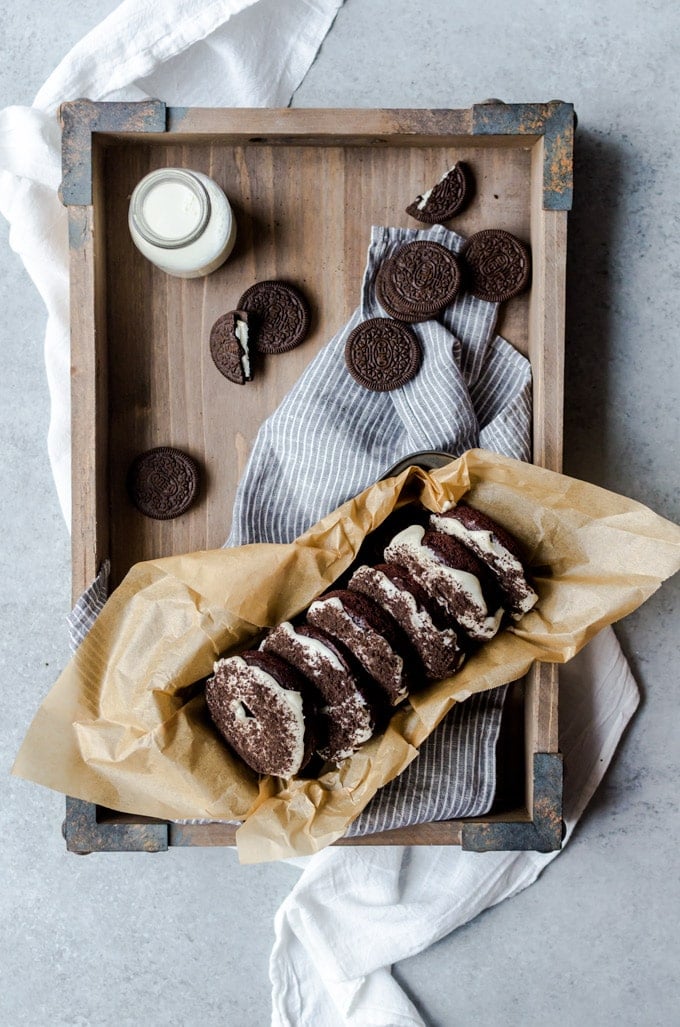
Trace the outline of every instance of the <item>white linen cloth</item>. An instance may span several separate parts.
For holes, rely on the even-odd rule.
[[[453,847],[385,847],[329,848],[305,860],[292,861],[307,867],[277,913],[275,923],[276,938],[270,962],[273,1002],[272,1027],[424,1027],[424,1021],[391,974],[391,964],[420,952],[479,913],[526,888],[559,853],[515,852],[472,853]],[[606,628],[560,671],[560,746],[565,762],[564,815],[567,843],[576,824],[603,777],[623,733],[639,702],[639,692],[612,628]],[[448,1027],[459,1027],[454,1017]]]
[[[10,224],[10,245],[21,257],[47,308],[45,358],[51,401],[48,452],[64,518],[70,524],[71,496],[69,327],[67,217],[56,193],[61,180],[60,130],[55,113],[62,102],[83,97],[96,101],[158,99],[175,106],[287,106],[311,64],[343,0],[127,0],[73,48],[39,90],[32,107],[9,107],[0,112],[0,210]]]
[[[55,195],[61,178],[59,131],[54,112],[61,101],[84,96],[97,100],[159,98],[176,105],[285,106],[310,65],[343,0],[126,0],[66,56],[38,93],[32,108],[10,107],[0,113],[0,209],[10,223],[10,243],[22,259],[48,310],[45,357],[52,404],[48,448],[59,498],[67,524],[70,516],[70,443],[67,246],[65,212]],[[455,848],[371,849],[337,848],[313,856],[276,918],[276,939],[271,962],[275,1026],[322,1027],[339,1024],[392,1027],[424,1022],[389,973],[392,962],[421,950],[479,912],[529,885],[556,853],[465,853]],[[564,669],[561,709],[562,745],[568,765],[565,812],[569,834],[598,784],[638,700],[637,689],[610,628]]]

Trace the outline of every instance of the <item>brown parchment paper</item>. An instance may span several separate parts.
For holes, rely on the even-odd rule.
[[[417,757],[418,747],[456,701],[523,676],[534,661],[565,662],[602,628],[635,609],[680,567],[680,528],[640,504],[587,483],[482,450],[475,450],[429,474],[415,467],[373,486],[329,515],[290,545],[261,544],[191,554],[136,564],[106,604],[95,625],[38,710],[17,757],[13,773],[70,795],[125,812],[171,819],[202,818],[244,820],[236,835],[240,860],[254,862],[313,852],[337,839],[375,793]],[[463,497],[510,529],[526,547],[540,601],[536,609],[482,648],[456,676],[426,688],[395,713],[386,731],[365,744],[357,754],[317,780],[258,778],[219,740],[206,711],[202,684],[217,656],[256,643],[263,630],[299,613],[349,566],[366,534],[378,526],[397,505],[418,498],[432,511]]]

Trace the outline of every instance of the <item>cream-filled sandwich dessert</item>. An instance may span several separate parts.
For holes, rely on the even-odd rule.
[[[385,723],[394,709],[417,688],[454,675],[479,646],[493,638],[509,618],[519,620],[539,600],[528,579],[519,541],[489,516],[464,503],[440,514],[428,514],[421,506],[403,507],[369,537],[361,552],[368,560],[348,573],[347,588],[333,588],[316,599],[294,622],[285,621],[270,631],[257,649],[218,661],[205,689],[208,709],[221,737],[251,768],[261,774],[289,777],[307,768],[312,756],[336,764],[354,754]]]

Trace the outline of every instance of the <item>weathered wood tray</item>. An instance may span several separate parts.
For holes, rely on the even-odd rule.
[[[572,193],[573,107],[561,102],[514,105],[487,102],[467,110],[237,110],[167,108],[160,102],[98,104],[82,99],[62,106],[63,172],[61,198],[68,207],[71,263],[73,482],[73,597],[77,598],[109,557],[114,588],[135,561],[222,545],[228,534],[234,493],[260,423],[272,412],[315,354],[357,307],[371,224],[415,226],[403,207],[458,159],[473,165],[477,186],[476,199],[453,225],[464,235],[485,227],[504,227],[532,244],[532,291],[504,306],[499,331],[531,359],[534,379],[534,463],[561,470],[566,221]],[[504,781],[494,813],[478,820],[440,822],[354,840],[351,844],[458,843],[469,849],[554,849],[561,843],[561,766],[557,737],[557,670],[542,664],[514,688],[501,743]],[[127,228],[127,207],[133,187],[146,172],[165,165],[190,167],[215,177],[230,198],[238,224],[237,247],[223,268],[204,279],[184,280],[168,277],[136,251]],[[315,313],[310,335],[301,347],[266,363],[257,379],[245,388],[230,385],[214,368],[207,345],[210,327],[253,281],[280,276],[303,286]],[[225,825],[182,825],[148,822],[68,799],[65,833],[70,850],[163,849],[170,845],[232,845],[234,829]],[[208,477],[198,504],[175,521],[151,521],[138,514],[126,497],[125,474],[134,455],[155,445],[175,445],[198,457]]]

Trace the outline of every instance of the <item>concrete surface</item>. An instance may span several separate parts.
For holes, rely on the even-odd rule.
[[[567,472],[642,500],[667,517],[680,521],[678,478],[680,357],[678,352],[680,243],[678,69],[679,8],[672,0],[532,3],[449,4],[442,0],[347,0],[310,73],[295,97],[295,105],[464,107],[491,95],[516,100],[571,99],[580,113],[575,206],[570,222],[565,461]],[[40,299],[8,243],[5,223],[0,226],[2,367],[0,415],[2,456],[0,597],[4,708],[1,735],[0,1023],[7,1025],[263,1025],[269,1021],[268,961],[273,914],[298,873],[284,864],[242,869],[231,850],[174,851],[156,856],[111,854],[81,858],[65,853],[61,837],[62,797],[8,777],[11,762],[33,712],[67,658],[65,617],[69,595],[69,548],[46,457],[47,392],[42,362],[43,311]],[[678,1023],[679,787],[677,667],[680,663],[677,616],[680,581],[675,580],[619,625],[618,632],[643,691],[643,704],[599,793],[568,847],[532,888],[396,968],[396,973],[431,1026],[542,1027],[546,1024],[651,1027]],[[2,3],[3,59],[0,63],[0,104],[26,103],[72,44],[117,5],[101,0],[72,5],[64,0],[34,0],[21,7]]]

